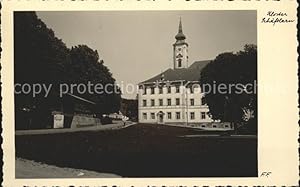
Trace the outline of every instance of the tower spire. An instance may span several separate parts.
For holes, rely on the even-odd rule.
[[[179,28],[178,33],[183,33],[182,28],[182,23],[181,18],[180,16]]]
[[[181,18],[180,16],[179,25],[178,33],[175,37],[176,40],[185,40],[186,38],[184,34],[183,35],[182,22]]]
[[[178,32],[175,37],[176,41],[173,45],[173,49],[174,69],[187,68],[188,66],[188,45],[186,41],[185,42],[186,36],[183,34],[182,21],[181,17],[180,17],[178,29]]]

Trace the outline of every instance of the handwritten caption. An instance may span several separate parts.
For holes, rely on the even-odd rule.
[[[272,11],[268,11],[266,15],[266,17],[263,17],[261,23],[273,24],[274,27],[277,24],[291,23],[295,22],[295,19],[290,19],[288,18],[288,14],[284,12],[278,12]]]

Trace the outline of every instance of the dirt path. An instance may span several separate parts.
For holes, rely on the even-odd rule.
[[[106,173],[102,173],[84,170],[78,169],[66,168],[62,168],[50,165],[40,163],[20,158],[16,158],[16,178],[104,178],[121,177],[119,176],[114,174]]]

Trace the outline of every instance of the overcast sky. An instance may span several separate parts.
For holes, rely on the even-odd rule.
[[[109,68],[117,82],[126,84],[131,83],[136,84],[155,75],[160,73],[168,68],[172,67],[173,62],[172,55],[172,45],[175,41],[175,36],[178,31],[179,18],[182,17],[183,31],[187,38],[187,42],[189,45],[189,64],[198,60],[208,60],[213,59],[219,54],[225,52],[235,52],[241,50],[245,44],[257,44],[257,36],[256,11],[137,11],[104,11],[84,12],[79,11],[75,12],[37,12],[38,16],[46,23],[49,28],[53,29],[57,37],[62,39],[68,47],[84,44],[98,51],[100,58],[104,60],[104,64]],[[135,94],[124,94],[123,97],[130,98],[135,98]]]

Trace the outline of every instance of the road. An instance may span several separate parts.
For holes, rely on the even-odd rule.
[[[257,140],[256,136],[237,136],[233,137],[223,136],[215,136],[213,132],[209,132],[192,129],[153,124],[138,124],[118,130],[92,131],[52,134],[22,135],[16,136],[16,153],[17,157],[23,158],[61,167],[82,169],[102,173],[109,173],[124,177],[238,177],[257,177]]]

